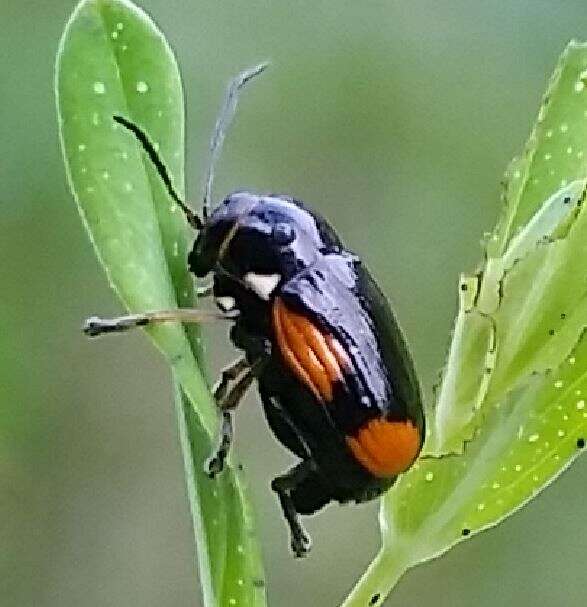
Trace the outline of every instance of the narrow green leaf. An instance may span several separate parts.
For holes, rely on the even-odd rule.
[[[56,91],[61,141],[69,183],[93,245],[114,289],[130,312],[194,305],[194,287],[185,263],[190,239],[183,216],[168,197],[159,178],[131,134],[112,120],[113,115],[122,115],[138,124],[148,133],[168,167],[177,191],[184,192],[184,109],[181,82],[175,58],[163,36],[146,14],[127,0],[84,0],[78,5],[66,27],[59,47],[56,69]],[[211,451],[218,423],[216,409],[198,362],[202,352],[197,326],[186,328],[172,322],[148,329],[151,338],[171,364],[177,383],[175,403],[200,566],[200,576],[206,605],[231,604],[254,606],[265,605],[263,573],[253,528],[253,519],[241,479],[232,466],[212,482],[204,473],[203,463]]]
[[[497,524],[538,494],[584,450],[587,431],[587,415],[584,398],[587,390],[587,284],[585,271],[587,255],[587,212],[584,207],[587,166],[584,156],[587,131],[587,45],[570,44],[557,67],[522,159],[514,160],[507,172],[506,207],[487,249],[487,257],[476,276],[461,278],[460,307],[436,406],[428,418],[431,435],[427,438],[426,453],[383,498],[381,510],[382,549],[344,605],[367,605],[374,595],[385,596],[407,568],[439,555],[463,539]]]
[[[583,178],[585,173],[587,130],[587,68],[585,44],[572,41],[564,51],[554,72],[542,101],[537,120],[521,158],[513,161],[506,174],[506,184],[504,192],[504,210],[493,236],[488,243],[487,252],[490,257],[503,255],[511,239],[522,226],[526,225],[548,196],[572,181]]]

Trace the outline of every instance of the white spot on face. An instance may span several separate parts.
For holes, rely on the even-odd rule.
[[[111,38],[113,39],[117,39],[119,34],[118,33],[117,31],[113,31],[112,33],[111,31]]]
[[[81,152],[85,151],[86,149],[86,145],[82,143],[81,142],[78,146],[78,150]]]
[[[118,22],[116,25],[117,30],[122,31],[124,27],[124,24],[122,22]]]
[[[559,389],[563,387],[563,381],[559,379],[554,382],[554,387]]]
[[[139,93],[146,93],[149,89],[149,88],[146,82],[142,81],[138,81],[136,84],[136,91]]]
[[[429,482],[433,480],[434,476],[435,475],[431,472],[427,472],[425,476],[425,480]]]
[[[574,86],[574,90],[578,93],[582,92],[584,90],[585,86],[584,82],[581,80],[580,80],[576,82]]]
[[[568,124],[564,123],[563,122],[560,126],[560,130],[563,134],[564,133],[568,131]]]
[[[585,408],[585,401],[583,400],[579,400],[576,404],[576,406],[577,410],[581,410]]]
[[[104,94],[105,92],[105,86],[103,82],[99,81],[95,81],[93,84],[93,89],[96,94]]]
[[[259,274],[252,272],[247,272],[244,277],[244,281],[251,289],[255,293],[263,300],[268,300],[279,282],[281,278],[280,274]]]
[[[537,441],[539,439],[539,435],[537,434],[533,434],[528,437],[528,442],[532,443]]]
[[[231,311],[235,308],[236,304],[235,298],[230,296],[221,296],[215,298],[215,303],[223,312],[227,312]]]

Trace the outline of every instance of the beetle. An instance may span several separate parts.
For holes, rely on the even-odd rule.
[[[182,208],[189,224],[199,232],[187,261],[189,269],[198,279],[212,275],[212,284],[201,293],[213,295],[221,316],[231,321],[230,340],[244,355],[224,370],[213,391],[222,418],[219,446],[206,465],[211,478],[222,470],[233,437],[232,411],[255,380],[269,427],[279,441],[301,460],[289,471],[271,481],[289,528],[294,556],[305,556],[311,544],[298,516],[312,514],[330,502],[365,502],[383,494],[414,462],[421,451],[425,430],[421,391],[407,344],[389,303],[358,256],[346,248],[328,221],[304,203],[286,195],[261,195],[246,191],[233,192],[212,210],[210,203],[214,166],[243,85],[266,68],[265,63],[239,74],[230,84],[212,139],[210,162],[206,178],[202,219],[177,196],[165,166],[143,129],[119,115],[113,118],[133,133],[157,169],[172,199]],[[167,321],[199,322],[207,317],[203,311],[185,309],[138,314],[107,320],[94,317],[87,320],[84,331],[91,336]]]

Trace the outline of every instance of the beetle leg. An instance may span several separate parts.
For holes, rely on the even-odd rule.
[[[219,444],[214,453],[207,461],[205,469],[211,479],[222,470],[233,439],[233,428],[231,411],[237,407],[255,378],[262,361],[260,358],[251,365],[242,357],[223,370],[219,381],[214,390],[214,395],[217,405],[222,412],[222,420]],[[229,382],[235,379],[239,379],[232,388],[228,390]]]
[[[196,292],[198,297],[202,298],[211,296],[213,292],[213,282],[209,282],[208,284],[205,284],[196,288]]]
[[[197,309],[185,308],[162,310],[128,315],[110,319],[103,319],[95,316],[87,319],[83,328],[83,332],[90,337],[95,337],[107,333],[124,332],[134,328],[139,327],[166,322],[199,323],[207,321],[221,319],[234,320],[234,315],[220,313]]]
[[[219,444],[213,455],[206,461],[205,469],[209,477],[213,478],[223,470],[225,460],[228,454],[233,438],[233,431],[232,416],[230,410],[222,410],[222,420],[220,438]]]
[[[271,483],[271,488],[277,493],[284,516],[290,529],[292,551],[296,557],[303,557],[308,553],[311,547],[311,539],[303,527],[299,519],[291,494],[298,484],[304,481],[313,469],[313,464],[311,460],[304,460],[285,474],[274,479]]]
[[[218,405],[225,398],[227,394],[230,382],[237,379],[242,372],[249,368],[249,364],[244,357],[236,360],[227,367],[222,370],[220,378],[213,388],[214,397]]]

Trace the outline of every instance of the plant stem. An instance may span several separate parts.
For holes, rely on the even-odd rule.
[[[382,548],[341,606],[342,607],[368,607],[372,605],[381,605],[390,591],[394,588],[400,578],[409,566],[407,562],[407,553],[399,545],[393,550]]]

